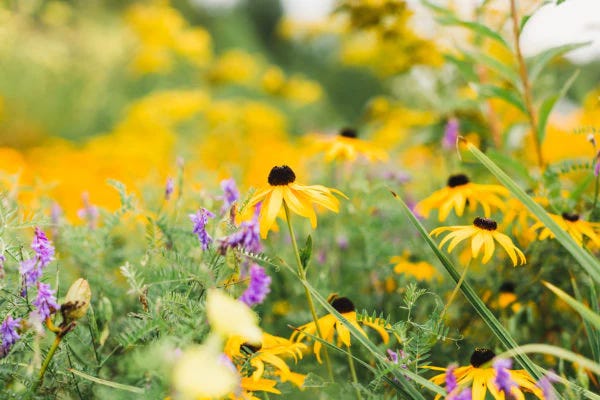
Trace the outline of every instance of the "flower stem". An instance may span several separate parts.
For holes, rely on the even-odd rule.
[[[283,205],[284,209],[293,249],[295,256],[298,270],[297,271],[298,276],[303,283],[306,279],[306,272],[301,260],[296,239],[291,222],[291,213],[285,201],[283,201]],[[317,335],[319,338],[324,339],[320,327],[313,300],[308,287],[304,286],[306,297],[311,314],[316,327]],[[328,352],[326,347],[323,347],[328,375],[332,382],[334,381],[333,372]]]
[[[465,278],[470,265],[470,261],[465,267],[465,268],[458,281],[456,286],[450,296],[440,316],[440,319],[443,318],[446,312],[453,301]]]
[[[350,346],[348,346],[347,349],[347,353],[349,368],[351,373],[352,379],[354,384],[357,385],[359,384],[353,359],[353,358]],[[362,398],[359,387],[355,386],[356,393],[359,400],[362,400]]]
[[[61,343],[62,337],[61,335],[56,335],[55,339],[43,363],[39,373],[38,380],[38,386],[39,384],[40,386],[43,381],[44,375],[60,343]]]
[[[537,123],[537,118],[534,110],[531,91],[531,86],[528,75],[526,64],[522,54],[519,40],[520,36],[518,13],[515,0],[510,0],[510,4],[514,41],[515,51],[519,69],[519,73],[523,87],[523,97],[526,113],[530,124],[537,156],[539,168],[543,168],[545,164],[544,163],[541,147],[540,138],[540,134]]]

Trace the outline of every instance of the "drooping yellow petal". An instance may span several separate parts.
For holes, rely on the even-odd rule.
[[[484,243],[484,256],[482,260],[483,264],[487,263],[491,258],[494,252],[495,247],[493,237],[491,233],[487,232],[488,233],[483,233]]]

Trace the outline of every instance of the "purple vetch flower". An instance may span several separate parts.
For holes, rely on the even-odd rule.
[[[252,264],[250,268],[250,282],[247,288],[239,299],[241,301],[249,306],[251,306],[262,303],[270,291],[271,277],[265,272],[263,268],[256,264]]]
[[[79,218],[87,221],[90,229],[96,229],[99,215],[98,207],[90,203],[88,193],[84,192],[82,195],[82,199],[84,206],[83,208],[78,210],[77,214]]]
[[[458,387],[456,377],[454,374],[455,368],[456,370],[456,366],[457,365],[453,364],[449,366],[448,367],[445,374],[445,389],[448,394],[452,394],[453,391]]]
[[[174,180],[172,177],[168,177],[166,182],[164,195],[164,199],[167,201],[170,199],[172,194],[174,190]]]
[[[1,342],[0,349],[0,358],[5,357],[9,352],[11,348],[17,341],[20,337],[16,329],[20,326],[21,318],[13,319],[11,315],[8,315],[5,319],[0,326],[0,338]]]
[[[238,231],[221,240],[220,246],[221,252],[225,253],[225,251],[229,248],[241,247],[253,253],[258,253],[263,250],[260,235],[260,229],[258,217],[259,216],[262,203],[258,203],[255,208],[255,211],[253,219],[249,221],[245,221],[241,223]]]
[[[240,196],[234,179],[232,178],[221,181],[220,185],[224,193],[222,197],[224,203],[223,205],[222,212],[224,212],[230,208],[233,204],[235,202],[239,199]]]
[[[551,383],[559,382],[559,378],[551,369],[538,381],[538,385],[542,391],[544,399],[549,400],[556,400],[556,395]]]
[[[30,287],[34,286],[38,281],[42,275],[42,270],[36,259],[32,258],[33,259],[24,260],[20,262],[20,268],[19,270],[24,282],[25,287]]]
[[[197,235],[200,242],[203,250],[207,250],[209,245],[213,240],[211,236],[206,232],[206,225],[208,222],[208,218],[214,218],[215,216],[213,213],[202,207],[196,214],[189,214],[190,219],[194,225],[193,233]]]
[[[459,120],[453,117],[447,120],[444,130],[444,136],[442,140],[442,145],[444,149],[449,150],[455,148],[459,132]]]
[[[454,395],[450,396],[447,397],[448,400],[472,400],[472,395],[471,388],[465,388],[465,389],[458,393]]]
[[[49,240],[46,235],[39,227],[35,227],[35,231],[34,238],[31,245],[32,248],[35,252],[41,268],[43,268],[51,262],[54,258],[55,250],[53,246]]]
[[[495,371],[495,376],[494,383],[499,391],[503,391],[508,396],[511,392],[512,387],[518,387],[510,375],[509,371],[512,366],[512,360],[508,359],[503,359],[499,358],[493,362],[493,367]]]
[[[4,255],[4,253],[0,253],[0,279],[3,279],[5,276],[4,266],[6,259],[6,258]]]
[[[600,173],[600,152],[598,152],[595,158],[594,169],[593,167],[594,176],[598,177],[598,176]]]
[[[336,242],[339,249],[343,250],[347,250],[349,247],[349,241],[347,236],[345,235],[341,235],[337,237]]]
[[[32,303],[37,309],[36,311],[42,320],[44,320],[50,316],[53,313],[60,309],[60,307],[57,303],[54,294],[55,291],[51,289],[50,285],[38,281],[38,293],[36,299]]]
[[[387,354],[390,361],[395,364],[398,364],[399,358],[398,359],[398,354],[397,352],[390,349],[387,349]]]

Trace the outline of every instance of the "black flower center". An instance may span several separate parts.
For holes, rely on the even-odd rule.
[[[491,360],[495,357],[495,353],[491,350],[486,348],[476,348],[471,357],[470,360],[471,365],[476,368],[482,365]]]
[[[340,136],[348,138],[357,138],[358,136],[358,134],[356,130],[355,129],[346,127],[341,130],[339,134]]]
[[[466,175],[462,174],[458,174],[456,175],[452,175],[448,178],[447,182],[447,186],[452,188],[453,187],[464,185],[470,182],[468,177]]]
[[[476,217],[473,222],[474,226],[483,229],[490,231],[493,231],[497,229],[497,225],[496,221],[493,220],[488,218]]]
[[[515,291],[515,285],[513,282],[509,281],[506,281],[502,283],[499,289],[500,292],[503,293],[514,293]]]
[[[248,354],[253,354],[261,350],[262,346],[262,344],[257,345],[253,345],[249,343],[246,342],[241,345],[241,349]]]
[[[281,166],[276,166],[272,168],[269,174],[268,179],[268,183],[272,186],[284,186],[295,181],[296,176],[292,169],[286,165]]]
[[[355,311],[355,307],[351,300],[345,297],[335,297],[330,303],[333,308],[340,313],[346,313],[350,312]]]
[[[572,222],[574,222],[578,221],[580,217],[579,215],[580,214],[563,212],[562,214],[562,218],[565,220]]]

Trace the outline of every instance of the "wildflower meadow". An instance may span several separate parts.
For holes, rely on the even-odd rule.
[[[161,399],[166,400],[249,399],[574,400],[600,398],[600,0],[6,0],[0,3],[0,399]]]

